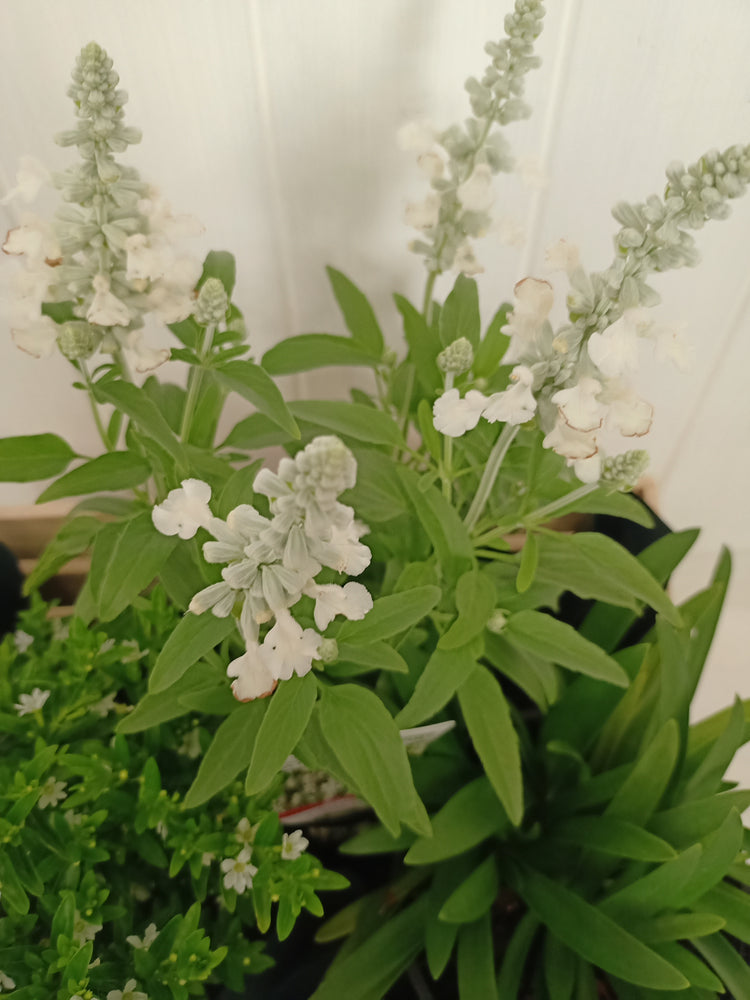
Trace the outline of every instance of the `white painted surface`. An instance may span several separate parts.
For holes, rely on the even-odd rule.
[[[51,144],[50,137],[73,120],[64,90],[77,50],[93,38],[110,51],[129,97],[128,120],[144,129],[144,142],[130,151],[128,160],[164,190],[176,209],[197,214],[208,225],[202,248],[230,248],[239,258],[238,302],[245,311],[257,355],[290,332],[342,329],[322,270],[327,262],[344,269],[368,292],[394,345],[400,332],[391,292],[421,297],[422,265],[405,250],[411,235],[400,222],[404,204],[426,190],[409,157],[396,149],[394,134],[401,123],[422,114],[445,126],[468,111],[462,80],[484,68],[483,42],[499,35],[510,1],[473,0],[472,4],[432,0],[235,0],[129,0],[124,5],[90,0],[5,0],[0,7],[0,182],[11,179],[18,155],[30,153],[59,168],[74,155]],[[605,268],[612,255],[610,206],[619,198],[638,200],[663,187],[663,168],[675,157],[690,163],[708,148],[750,140],[749,5],[743,0],[707,5],[697,0],[550,0],[546,27],[538,46],[545,63],[527,82],[534,117],[507,130],[517,154],[546,157],[549,182],[544,190],[528,190],[513,176],[498,180],[497,215],[524,225],[530,237],[522,249],[502,245],[493,233],[477,248],[487,270],[479,282],[487,317],[521,273],[543,273],[543,247],[561,235],[579,244],[587,267]],[[685,320],[698,349],[695,369],[688,377],[657,368],[642,376],[643,393],[656,405],[656,422],[649,444],[665,517],[676,526],[705,525],[696,561],[682,579],[699,587],[703,570],[722,541],[733,544],[739,571],[707,684],[701,689],[699,708],[723,701],[735,686],[749,696],[743,637],[750,602],[750,526],[744,498],[750,494],[748,375],[750,368],[750,250],[747,243],[749,198],[737,204],[729,221],[710,225],[698,235],[704,259],[700,270],[666,274],[654,282],[664,296],[660,316]],[[84,399],[68,386],[66,365],[59,358],[39,363],[19,353],[5,336],[0,339],[0,434],[60,431],[83,451],[95,449]],[[323,372],[306,379],[309,392],[341,395],[341,380]],[[0,503],[33,500],[36,487],[0,485]]]

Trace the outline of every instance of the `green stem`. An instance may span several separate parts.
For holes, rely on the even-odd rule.
[[[549,503],[524,516],[523,521],[514,526],[514,530],[532,522],[542,523],[549,518],[550,515],[588,495],[599,487],[598,483],[585,484],[561,497],[556,500]]]
[[[519,425],[506,424],[498,438],[489,456],[478,488],[464,522],[468,530],[473,529],[482,513],[489,497],[506,454],[519,429]]]
[[[100,437],[107,451],[110,452],[114,450],[106,430],[103,424],[98,410],[98,406],[94,394],[93,383],[85,361],[82,357],[77,363],[78,368],[84,378],[90,405],[95,424]]]
[[[436,269],[429,272],[425,288],[422,311],[426,323],[429,326],[431,322],[432,307],[433,301],[432,296],[435,282],[437,277],[440,272]]]
[[[452,468],[453,446],[453,438],[445,434],[444,438],[443,455],[443,459],[441,475],[443,496],[450,501],[452,500]]]
[[[189,377],[187,394],[184,406],[180,430],[180,438],[183,443],[187,442],[203,375],[203,366],[212,348],[215,325],[210,325],[202,332],[197,352],[199,357],[200,365],[192,368]]]

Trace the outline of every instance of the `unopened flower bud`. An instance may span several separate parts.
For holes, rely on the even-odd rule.
[[[63,355],[71,361],[87,359],[93,355],[98,348],[102,339],[100,334],[88,323],[84,321],[71,321],[63,325],[57,338],[58,347]]]
[[[204,326],[215,326],[224,320],[228,306],[228,298],[223,285],[219,279],[211,277],[205,281],[200,290],[195,309],[193,314],[198,323]]]
[[[470,369],[474,359],[472,346],[466,337],[462,337],[455,340],[438,355],[437,360],[438,367],[445,373],[452,372],[456,374],[464,373]]]
[[[608,458],[603,463],[600,482],[614,489],[622,491],[629,491],[633,489],[647,468],[649,461],[649,454],[644,450],[631,450],[616,456]]]
[[[486,628],[491,632],[495,634],[500,634],[504,629],[507,623],[507,617],[505,612],[500,609],[496,609],[489,618],[486,624]]]
[[[326,664],[335,662],[338,658],[339,651],[337,643],[334,638],[323,638],[318,645],[317,659]]]

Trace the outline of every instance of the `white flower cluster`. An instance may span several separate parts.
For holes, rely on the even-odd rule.
[[[408,204],[405,217],[408,225],[421,231],[424,237],[412,243],[411,249],[424,256],[428,271],[439,273],[453,267],[469,276],[484,270],[476,259],[470,239],[485,234],[491,222],[489,211],[494,199],[492,188],[492,175],[512,168],[507,142],[499,131],[491,131],[494,124],[502,126],[529,115],[530,110],[522,99],[525,73],[539,65],[540,59],[533,54],[533,44],[541,31],[545,11],[541,0],[516,0],[514,11],[505,18],[506,37],[496,43],[488,43],[485,50],[492,59],[481,80],[470,78],[466,84],[474,116],[463,125],[455,125],[440,134],[424,123],[410,123],[399,132],[400,145],[416,152],[418,165],[429,179],[432,190],[422,202]]]
[[[9,233],[2,250],[23,257],[25,265],[14,274],[10,310],[11,333],[18,347],[36,357],[49,356],[57,346],[71,360],[86,359],[98,349],[112,353],[125,350],[139,372],[151,371],[168,359],[169,351],[149,348],[143,341],[144,316],[151,312],[167,324],[185,319],[193,309],[193,290],[202,270],[199,260],[178,252],[178,240],[201,233],[202,227],[190,217],[173,217],[169,205],[141,180],[136,170],[116,163],[113,154],[125,151],[128,145],[140,141],[140,131],[122,125],[125,92],[117,89],[118,78],[109,56],[93,42],[80,51],[68,94],[75,102],[78,126],[56,137],[60,145],[76,145],[82,161],[51,179],[69,205],[59,211],[53,226],[32,215]],[[18,197],[31,202],[48,176],[44,168],[27,158],[23,159],[15,187],[3,200]],[[62,327],[40,311],[44,302],[71,302],[77,320]]]
[[[288,610],[305,595],[315,600],[313,620],[322,632],[339,613],[350,620],[362,619],[372,606],[372,597],[361,583],[319,584],[314,580],[324,566],[356,577],[370,564],[371,552],[359,539],[369,529],[355,518],[353,509],[337,501],[340,493],[356,484],[356,460],[339,438],[324,435],[315,439],[293,458],[282,458],[277,473],[261,469],[253,484],[254,491],[269,498],[270,518],[245,503],[231,511],[225,521],[213,516],[209,507],[211,488],[200,480],[187,480],[152,511],[157,530],[189,539],[203,526],[215,540],[204,543],[203,554],[208,563],[223,564],[222,581],[208,586],[193,597],[189,610],[198,615],[209,609],[219,618],[235,614],[248,651],[228,665],[233,691],[238,700],[249,700],[270,693],[279,681],[306,674],[317,656],[322,637],[314,628],[303,629]],[[259,643],[260,625],[274,623]]]

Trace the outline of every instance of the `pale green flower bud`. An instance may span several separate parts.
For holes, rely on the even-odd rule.
[[[454,341],[439,354],[437,358],[438,367],[445,373],[452,372],[457,375],[469,370],[473,362],[473,349],[467,338],[461,337]]]
[[[629,491],[633,489],[647,468],[649,461],[649,454],[644,450],[632,450],[604,460],[600,480],[602,484],[621,491]]]
[[[57,339],[58,346],[62,354],[71,361],[87,359],[93,355],[101,343],[101,334],[94,329],[90,324],[84,321],[72,321],[63,325]]]
[[[507,622],[507,615],[502,609],[496,609],[489,618],[486,624],[487,630],[495,634],[499,634],[505,629]]]
[[[198,323],[204,326],[216,326],[225,319],[228,303],[228,298],[223,285],[219,279],[211,277],[205,281],[200,290],[195,309],[193,314]]]
[[[323,638],[320,642],[318,648],[317,659],[326,664],[333,663],[338,659],[339,652],[336,640],[332,638]]]

